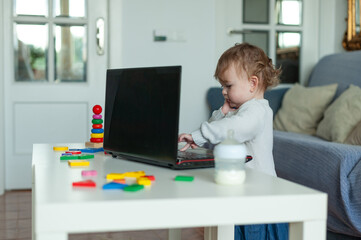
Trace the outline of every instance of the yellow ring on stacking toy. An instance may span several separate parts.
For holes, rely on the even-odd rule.
[[[68,149],[68,147],[66,146],[54,146],[53,149],[55,151],[67,151]]]
[[[91,136],[91,138],[103,138],[104,137],[104,133],[92,133]]]

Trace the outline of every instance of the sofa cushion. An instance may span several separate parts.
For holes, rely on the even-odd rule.
[[[361,119],[361,90],[358,86],[350,85],[350,87],[345,91],[326,109],[323,120],[319,124],[317,131],[317,136],[321,137],[327,140],[335,142],[344,143],[347,137],[351,132],[352,130]]]
[[[286,92],[282,102],[282,106],[276,115],[274,121],[274,128],[277,130],[301,133],[312,135],[316,133],[317,126],[322,117],[324,111],[333,98],[337,88],[337,84],[315,87],[304,87],[296,83],[291,89]]]
[[[346,144],[357,145],[361,145],[361,120],[351,132],[347,138],[346,138],[345,142]]]

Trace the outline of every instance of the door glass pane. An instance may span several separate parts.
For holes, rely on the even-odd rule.
[[[277,0],[276,3],[276,15],[277,19],[276,20],[277,24],[282,25],[301,25],[302,23],[302,0]]]
[[[72,26],[56,25],[55,30],[55,62],[56,67],[55,72],[55,77],[56,81],[69,82],[86,82],[86,64],[87,60],[86,43],[86,30],[85,26]]]
[[[254,45],[259,47],[268,55],[269,55],[268,48],[268,31],[249,31],[248,33],[246,29],[243,37],[244,42],[247,42]]]
[[[244,0],[243,9],[243,23],[259,23],[266,24],[270,21],[267,19],[269,19],[268,15],[269,9],[268,4],[269,0]]]
[[[48,10],[48,1],[46,0],[14,0],[15,12],[16,15],[34,15],[47,16]]]
[[[276,33],[276,66],[282,68],[282,73],[280,77],[282,83],[295,83],[299,82],[299,69],[300,57],[301,37],[301,33],[297,32],[280,32],[280,31]]]
[[[80,18],[81,17],[85,17],[85,0],[55,0],[54,3],[55,13],[57,17],[76,17]]]
[[[46,54],[48,45],[48,36],[47,25],[23,24],[14,24],[15,34],[14,48],[15,52],[14,58],[15,74],[15,81],[26,81],[43,80],[47,80],[46,74],[47,70]]]

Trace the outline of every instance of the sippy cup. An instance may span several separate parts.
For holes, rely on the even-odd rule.
[[[241,144],[234,140],[234,131],[229,129],[227,139],[226,139],[214,148],[215,164],[215,181],[217,184],[230,185],[235,185],[240,184],[244,182],[246,176],[244,167],[245,167],[246,152],[246,148],[244,144]]]

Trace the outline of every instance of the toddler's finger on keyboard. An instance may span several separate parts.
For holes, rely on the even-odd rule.
[[[187,143],[184,147],[179,150],[181,151],[185,151],[186,150],[190,147],[190,143]]]

